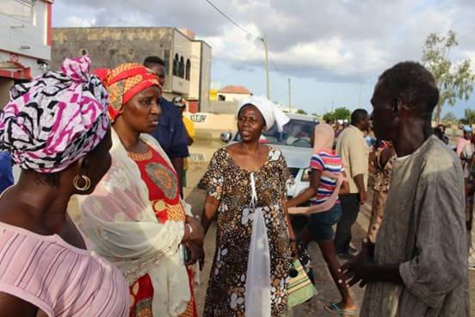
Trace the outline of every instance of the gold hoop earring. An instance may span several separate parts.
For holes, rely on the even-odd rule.
[[[82,192],[89,190],[91,185],[91,181],[90,178],[84,175],[76,175],[74,178],[73,182],[73,186],[74,186],[76,190],[80,191],[84,191]],[[83,179],[85,183],[84,186],[80,186],[79,184],[79,180],[82,179]]]

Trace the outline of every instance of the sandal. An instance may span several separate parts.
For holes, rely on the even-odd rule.
[[[354,316],[359,314],[358,309],[349,310],[341,309],[338,305],[337,303],[333,303],[333,304],[325,306],[325,310],[338,315],[343,315]]]

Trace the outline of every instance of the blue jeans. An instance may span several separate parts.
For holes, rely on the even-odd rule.
[[[332,240],[334,236],[334,232],[332,227],[340,220],[342,213],[342,209],[341,205],[337,202],[330,210],[323,212],[319,213],[311,214],[308,226],[309,231],[311,232],[314,240],[317,241],[321,241]]]

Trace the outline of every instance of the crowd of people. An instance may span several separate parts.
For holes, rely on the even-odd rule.
[[[198,316],[193,283],[193,264],[205,264],[204,239],[212,223],[216,222],[216,250],[212,260],[203,316],[287,317],[290,303],[300,294],[293,285],[309,280],[306,271],[299,269],[307,246],[313,241],[317,242],[341,298],[340,302],[327,304],[324,309],[337,315],[386,316],[469,316],[468,280],[467,267],[475,268],[475,250],[469,251],[475,181],[475,138],[470,127],[466,127],[455,152],[448,149],[442,134],[434,136],[431,124],[432,113],[438,102],[439,92],[433,76],[419,63],[401,62],[383,72],[376,83],[372,99],[372,116],[365,109],[356,109],[343,129],[336,131],[326,123],[315,125],[311,141],[313,149],[309,162],[309,187],[297,196],[287,201],[286,188],[292,179],[281,150],[260,142],[261,134],[275,126],[279,132],[289,120],[275,104],[263,97],[252,96],[241,101],[237,111],[237,127],[241,140],[216,151],[198,186],[207,192],[200,220],[192,215],[190,207],[183,199],[183,187],[186,183],[188,147],[196,139],[193,125],[183,114],[187,102],[179,96],[169,103],[163,96],[162,88],[165,82],[165,62],[156,56],[147,57],[143,63],[126,63],[111,69],[97,69],[91,72],[89,56],[66,60],[60,71],[49,71],[31,81],[12,87],[10,100],[0,113],[1,184],[0,211],[0,309],[2,316],[133,316]],[[361,247],[352,244],[352,226],[356,222],[360,208],[370,200],[369,175],[374,174],[371,217],[367,235]],[[308,214],[309,221],[302,232],[293,232],[292,214]],[[355,284],[366,287],[364,299],[359,308],[350,291]],[[80,217],[74,222],[67,210],[72,196],[77,197]],[[13,185],[10,160],[21,168],[19,180]],[[371,120],[376,139],[368,142]],[[311,291],[301,302],[316,294]]]

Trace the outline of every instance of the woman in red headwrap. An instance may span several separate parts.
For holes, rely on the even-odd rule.
[[[91,196],[80,199],[80,204],[82,227],[96,252],[118,266],[130,283],[131,309],[130,316],[196,316],[196,308],[192,288],[192,277],[186,266],[192,264],[202,256],[203,231],[201,226],[194,218],[187,214],[185,206],[180,199],[177,174],[168,158],[157,142],[148,134],[157,126],[160,113],[159,101],[161,94],[161,89],[155,74],[140,64],[127,63],[107,72],[102,70],[99,74],[110,95],[109,113],[112,124],[112,167]]]

